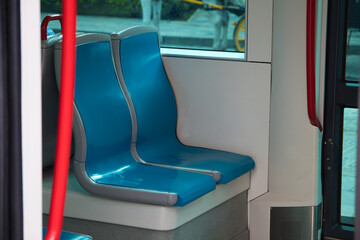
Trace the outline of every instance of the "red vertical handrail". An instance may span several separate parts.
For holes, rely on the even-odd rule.
[[[76,13],[77,3],[73,0],[63,0],[63,23],[62,30],[63,34],[62,49],[61,72],[59,110],[56,152],[53,184],[50,209],[48,229],[45,238],[47,240],[58,240],[61,234],[67,182],[69,165],[71,143],[72,129],[73,104],[74,90],[75,66],[75,45],[76,41],[75,37],[76,25]]]
[[[55,15],[48,15],[45,17],[44,18],[41,24],[41,40],[47,40],[47,28],[48,24],[50,21],[59,20],[59,21],[62,26],[62,15],[58,14],[53,14]]]
[[[315,76],[315,18],[316,0],[307,0],[307,34],[306,38],[307,48],[307,53],[306,58],[307,64],[307,99],[308,115],[311,125],[318,127],[321,132],[322,130],[322,126],[318,118],[316,111],[316,107]]]

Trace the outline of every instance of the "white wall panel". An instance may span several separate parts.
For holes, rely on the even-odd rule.
[[[248,55],[247,60],[257,62],[266,62],[270,63],[271,61],[272,38],[273,12],[273,0],[248,0],[248,9],[247,7],[248,15],[247,21],[248,23],[248,28],[247,35],[248,33],[247,46],[247,53]]]
[[[269,189],[273,192],[288,194],[295,198],[305,201],[313,202],[316,206],[316,193],[318,150],[317,146],[319,130],[311,125],[308,118],[307,109],[306,68],[306,0],[275,0],[274,9],[274,43],[272,81],[270,138],[270,165],[269,170],[270,184]]]
[[[249,63],[232,61],[204,60],[185,58],[177,58],[165,57],[164,62],[168,75],[175,92],[179,111],[178,122],[178,136],[183,143],[190,145],[218,149],[252,156],[256,163],[255,169],[252,173],[249,194],[250,200],[266,192],[268,187],[268,162],[269,132],[270,82],[271,68],[270,64]]]
[[[250,240],[265,240],[270,239],[270,207],[313,206],[317,206],[321,200],[320,171],[321,164],[320,155],[321,134],[318,129],[311,125],[308,118],[307,109],[306,70],[306,0],[274,0],[274,25],[273,38],[271,104],[270,126],[269,171],[269,192],[251,202],[249,206]],[[317,30],[322,33],[317,36],[322,38],[317,46],[321,52],[317,62],[318,73],[320,77],[319,96],[323,97],[324,57],[325,35],[324,22],[326,22],[326,7],[327,1],[323,0],[323,6],[319,5],[324,8],[317,13],[322,15],[322,22],[319,21]],[[320,107],[324,101],[319,99]]]
[[[41,137],[41,81],[40,68],[41,64],[40,53],[40,1],[21,0],[21,74],[21,82],[22,86],[21,99],[22,108],[21,112],[22,116],[22,142],[23,174],[23,201],[24,223],[24,240],[38,240],[42,239],[42,174]]]

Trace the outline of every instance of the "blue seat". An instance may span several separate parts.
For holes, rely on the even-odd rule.
[[[155,204],[183,206],[215,189],[216,183],[211,177],[207,175],[172,169],[145,165],[135,161],[130,151],[132,128],[130,114],[127,104],[118,82],[113,65],[110,46],[110,37],[106,35],[92,34],[77,36],[76,60],[75,97],[74,139],[75,139],[74,159],[75,173],[81,185],[88,191],[98,195],[116,199]],[[55,52],[57,58],[59,58],[60,52],[59,49]],[[57,48],[62,46],[57,44]]]
[[[124,90],[128,92],[127,96],[129,96],[128,102],[130,106],[135,114],[132,118],[133,123],[136,127],[137,137],[132,141],[136,143],[134,155],[138,155],[140,159],[148,163],[169,165],[189,169],[204,170],[212,171],[208,173],[213,176],[218,183],[224,184],[248,172],[254,168],[255,164],[252,158],[248,156],[221,151],[183,145],[176,136],[177,110],[174,94],[164,69],[160,53],[158,37],[156,29],[148,27],[135,27],[116,34],[112,34],[113,51],[118,51],[113,53],[114,58],[119,58],[119,63],[116,68]],[[218,171],[219,175],[218,179],[213,173]]]
[[[73,233],[62,231],[60,236],[59,240],[91,240],[93,239],[89,236],[81,235],[74,233]],[[45,239],[47,228],[43,228],[43,239]]]

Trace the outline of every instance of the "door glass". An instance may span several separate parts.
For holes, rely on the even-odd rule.
[[[349,0],[348,5],[349,3],[348,10],[348,16],[347,37],[346,60],[346,66],[345,79],[348,81],[355,81],[355,82],[359,81],[359,77],[360,49],[360,0]]]
[[[352,108],[345,108],[344,111],[343,134],[342,155],[342,165],[341,188],[341,218],[340,216],[341,223],[348,225],[354,225],[355,207],[356,171],[357,149],[357,140],[358,118],[358,109]]]

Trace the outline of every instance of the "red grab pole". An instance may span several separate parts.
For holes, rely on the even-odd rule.
[[[307,32],[306,41],[307,53],[306,58],[307,64],[307,99],[308,115],[311,125],[318,127],[321,132],[322,130],[322,126],[318,118],[316,111],[316,103],[315,80],[315,16],[316,0],[307,0]]]
[[[63,0],[63,9],[62,30],[63,36],[62,49],[61,72],[60,94],[59,111],[57,136],[57,140],[54,175],[51,202],[48,229],[45,238],[47,240],[58,240],[61,234],[67,182],[69,166],[69,161],[71,144],[72,128],[73,105],[74,89],[75,67],[75,45],[76,41],[75,37],[76,25],[76,13],[77,3],[73,0]]]

